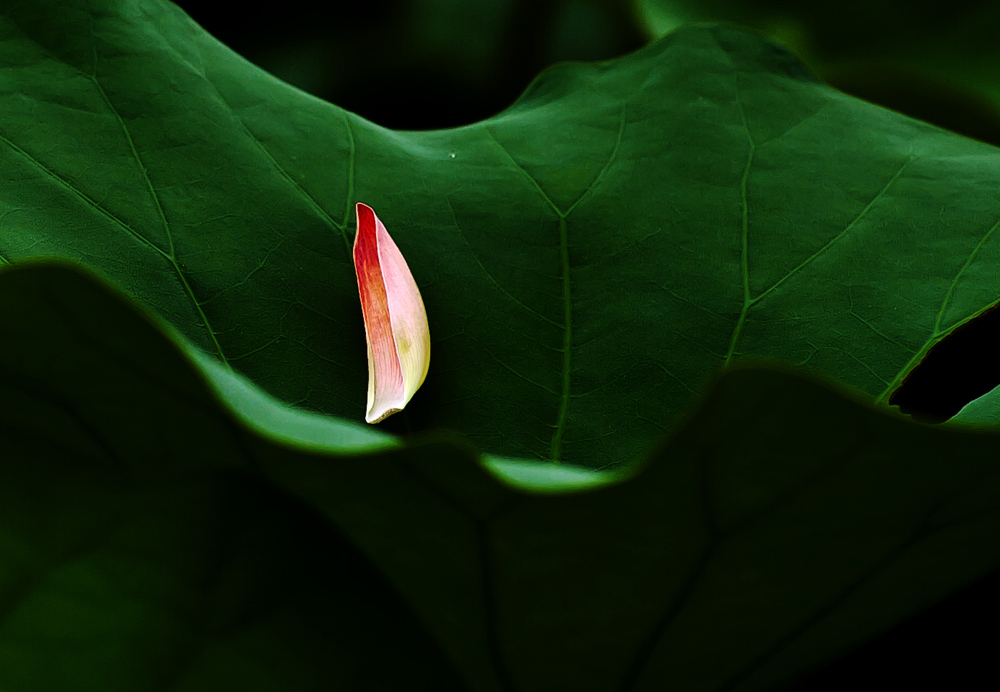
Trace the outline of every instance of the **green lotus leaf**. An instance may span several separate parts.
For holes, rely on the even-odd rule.
[[[369,203],[390,228],[422,291],[430,323],[435,361],[423,389],[387,429],[399,433],[447,428],[464,434],[486,453],[606,468],[642,458],[713,371],[746,356],[765,356],[814,369],[883,401],[939,338],[997,301],[999,293],[996,187],[1000,181],[997,151],[846,96],[816,81],[787,50],[757,36],[721,26],[682,29],[636,53],[608,63],[559,65],[543,73],[512,107],[488,120],[449,131],[392,132],[302,93],[250,65],[206,34],[174,6],[161,0],[9,2],[0,14],[0,105],[0,256],[11,262],[43,255],[82,263],[159,313],[191,341],[284,401],[355,421],[364,416],[366,373],[362,318],[349,254],[353,203]]]

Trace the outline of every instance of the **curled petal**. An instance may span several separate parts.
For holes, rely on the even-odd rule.
[[[353,252],[366,333],[369,377],[366,419],[367,423],[377,423],[403,408],[423,382],[429,368],[430,340],[426,312],[417,286],[401,253],[372,209],[359,202],[356,206],[357,230]]]

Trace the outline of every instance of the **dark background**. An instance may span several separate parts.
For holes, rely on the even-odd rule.
[[[178,4],[222,42],[264,69],[298,87],[386,127],[397,129],[436,129],[473,123],[497,113],[511,104],[539,71],[560,60],[606,60],[642,47],[647,40],[628,2],[601,0],[374,0],[354,3],[322,3],[300,0],[282,0],[268,5],[267,13],[233,12],[231,3],[182,0]]]
[[[640,48],[648,39],[629,0],[374,0],[349,4],[286,0],[269,4],[266,12],[234,11],[232,3],[183,0],[179,4],[214,36],[251,61],[288,82],[381,125],[397,129],[436,129],[470,124],[495,114],[508,107],[543,68],[562,60],[606,60]],[[991,577],[929,610],[828,667],[807,676],[793,686],[797,692],[905,689],[918,686],[934,689],[975,689],[995,679],[996,638],[991,634],[1000,611],[1000,578]],[[954,415],[963,405],[1000,384],[1000,311],[994,310],[960,329],[934,349],[890,401],[919,420],[935,423]],[[853,68],[827,80],[853,94],[983,141],[1000,144],[1000,126],[982,103],[943,81],[932,82],[902,71]]]

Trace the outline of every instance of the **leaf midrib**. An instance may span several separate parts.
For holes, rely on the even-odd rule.
[[[607,160],[594,179],[573,203],[564,211],[559,208],[534,177],[523,168],[498,139],[488,126],[483,129],[518,171],[525,176],[548,206],[554,211],[558,219],[562,298],[563,306],[563,324],[559,325],[563,332],[561,375],[561,391],[559,395],[558,411],[551,441],[548,460],[554,463],[561,462],[563,440],[567,423],[572,379],[573,307],[567,222],[567,218],[599,183],[616,159],[622,141],[627,119],[627,103],[623,103],[619,115],[619,126],[615,143]]]

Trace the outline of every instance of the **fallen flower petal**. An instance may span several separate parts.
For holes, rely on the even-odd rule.
[[[430,339],[426,313],[419,291],[404,259],[382,223],[369,206],[359,202],[356,206],[357,230],[353,252],[366,333],[369,377],[366,422],[374,424],[403,409],[424,380],[428,371],[430,354]]]

